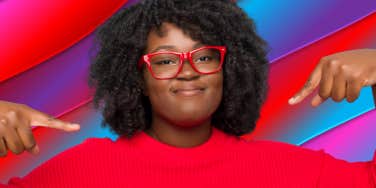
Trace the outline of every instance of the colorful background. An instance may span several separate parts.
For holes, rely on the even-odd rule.
[[[350,0],[346,1],[336,0],[313,0],[309,1],[291,0],[278,1],[274,0],[243,0],[238,3],[256,22],[258,32],[269,44],[270,50],[269,57],[271,65],[269,81],[270,88],[267,100],[263,107],[261,117],[254,132],[244,138],[265,139],[286,142],[315,150],[322,149],[336,157],[350,161],[359,161],[370,160],[376,147],[376,113],[370,87],[364,87],[357,101],[353,103],[328,101],[316,108],[310,106],[310,97],[300,104],[293,106],[287,104],[288,99],[300,89],[321,57],[340,51],[359,48],[376,48],[376,3],[372,0]],[[80,132],[70,133],[39,127],[33,130],[41,151],[39,155],[34,156],[26,152],[20,155],[14,155],[9,152],[6,158],[0,158],[0,182],[5,182],[11,177],[25,175],[37,166],[60,152],[81,142],[89,137],[109,137],[116,140],[116,135],[100,127],[101,113],[94,110],[91,102],[93,91],[87,85],[87,75],[93,41],[94,30],[118,10],[138,1],[115,0],[109,1],[68,0],[64,1],[0,1],[0,99],[29,105],[34,108],[68,121],[81,123]]]

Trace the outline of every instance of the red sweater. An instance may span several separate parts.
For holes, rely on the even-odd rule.
[[[334,158],[322,151],[313,151],[288,144],[269,141],[246,141],[240,138],[228,135],[219,130],[214,128],[210,139],[203,144],[192,148],[178,148],[161,143],[143,132],[138,133],[130,139],[120,137],[114,142],[109,139],[91,138],[80,144],[63,152],[40,166],[23,178],[11,178],[7,184],[17,187],[81,187],[177,187],[181,188],[216,187],[339,187],[376,187],[376,156],[373,161],[351,163]]]

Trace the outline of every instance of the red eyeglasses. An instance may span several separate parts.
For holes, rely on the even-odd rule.
[[[226,51],[226,46],[205,46],[188,52],[183,53],[173,52],[159,52],[143,55],[138,64],[138,68],[141,70],[144,63],[146,64],[150,72],[154,78],[162,80],[167,79],[171,79],[176,77],[182,69],[184,61],[187,59],[192,67],[195,71],[201,74],[212,74],[218,72],[222,69],[222,64],[223,64]]]

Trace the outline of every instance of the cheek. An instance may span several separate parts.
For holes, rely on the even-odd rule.
[[[158,80],[154,79],[148,72],[146,73],[144,73],[145,95],[148,96],[151,103],[153,109],[158,108],[163,105],[165,98],[166,100],[166,96],[168,93],[168,88],[169,90],[168,84],[169,86],[169,80]]]
[[[214,112],[217,109],[222,100],[223,92],[223,76],[221,72],[217,77],[218,78],[213,79],[212,82],[213,87],[212,90],[213,93],[210,95],[213,97],[211,101],[213,103],[212,105],[214,109],[215,107]]]

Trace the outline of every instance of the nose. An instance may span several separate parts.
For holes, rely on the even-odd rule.
[[[185,59],[183,63],[182,68],[178,75],[177,74],[177,79],[182,79],[189,80],[197,78],[201,75],[200,74],[194,70],[191,64],[190,64],[188,59]]]

